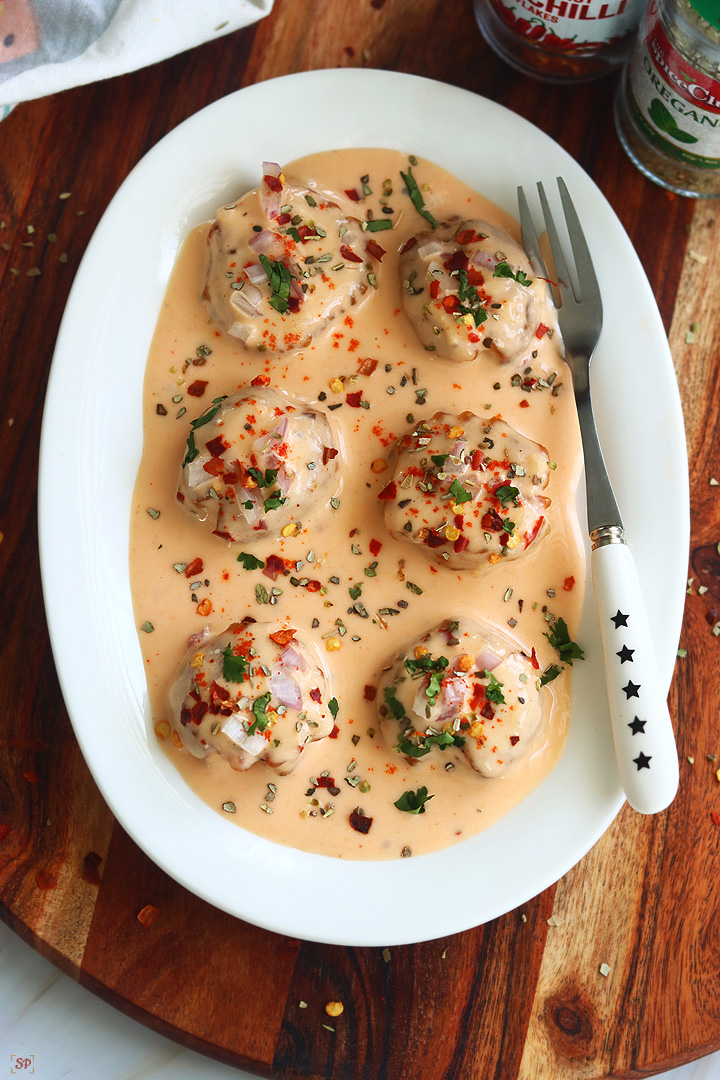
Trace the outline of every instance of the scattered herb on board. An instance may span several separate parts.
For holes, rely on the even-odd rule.
[[[402,811],[417,815],[425,812],[425,804],[435,796],[428,794],[428,789],[423,786],[416,791],[408,790],[404,792],[398,800],[394,803],[395,807]]]

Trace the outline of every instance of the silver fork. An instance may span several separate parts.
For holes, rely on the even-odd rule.
[[[652,642],[632,553],[625,540],[623,524],[602,455],[593,414],[590,389],[590,364],[602,330],[602,305],[599,287],[584,233],[563,179],[557,180],[574,260],[578,289],[573,286],[563,249],[542,183],[537,185],[557,278],[560,301],[558,318],[571,371],[581,433],[586,475],[588,528],[592,546],[591,565],[617,763],[623,788],[629,804],[641,813],[655,813],[665,809],[676,795],[679,773],[677,753],[669,711],[661,690]],[[536,274],[548,277],[524,188],[517,188],[523,243]]]

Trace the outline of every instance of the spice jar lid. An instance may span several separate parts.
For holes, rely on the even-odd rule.
[[[709,23],[713,28],[720,29],[720,10],[717,0],[689,0],[690,4],[701,17]]]

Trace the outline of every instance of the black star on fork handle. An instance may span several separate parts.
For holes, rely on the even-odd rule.
[[[658,812],[669,805],[677,791],[678,763],[672,726],[665,698],[665,687],[658,671],[640,589],[630,550],[624,542],[622,529],[618,526],[609,526],[590,533],[593,544],[591,563],[617,764],[623,789],[628,800],[635,809],[644,813]]]

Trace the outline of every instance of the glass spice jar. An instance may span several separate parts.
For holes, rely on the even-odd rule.
[[[634,164],[647,176],[663,187],[688,197],[720,197],[720,3],[716,0],[652,0],[639,36],[637,47],[624,73],[615,98],[615,124],[622,145]]]
[[[547,82],[579,83],[606,75],[625,61],[634,43],[634,32],[642,15],[647,0],[474,0],[476,20],[487,42],[500,57],[519,71]]]

